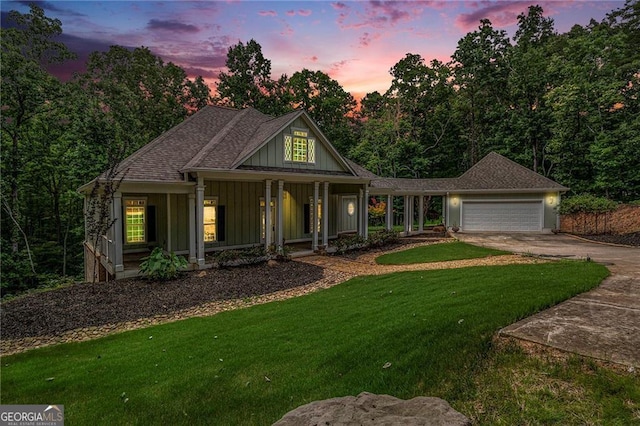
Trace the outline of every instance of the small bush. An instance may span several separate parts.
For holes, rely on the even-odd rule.
[[[222,250],[215,253],[211,256],[213,262],[219,267],[223,267],[243,265],[258,263],[268,260],[270,256],[262,245],[244,249],[236,249]]]
[[[354,235],[342,236],[335,241],[333,245],[336,249],[336,254],[342,254],[348,251],[352,250],[374,248],[380,248],[397,242],[399,238],[399,233],[395,231],[389,231],[383,229],[370,234],[368,238],[366,239],[359,235],[355,234]]]
[[[161,247],[156,247],[151,253],[150,255],[142,259],[143,261],[140,265],[140,272],[144,277],[149,279],[168,280],[176,278],[180,271],[184,270],[188,264],[185,258],[181,256],[177,256],[174,252],[166,253]]]
[[[387,230],[383,229],[369,235],[368,242],[368,247],[383,247],[398,242],[399,238],[399,233],[392,230]]]
[[[616,209],[618,205],[616,202],[603,197],[598,197],[588,194],[582,194],[584,195],[579,195],[563,200],[559,206],[559,213],[565,215],[577,213],[604,213],[612,211]]]

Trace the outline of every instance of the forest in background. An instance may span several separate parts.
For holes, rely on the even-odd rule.
[[[368,93],[359,103],[325,72],[305,69],[277,77],[271,76],[271,61],[263,56],[260,44],[254,40],[231,46],[227,56],[227,71],[222,73],[214,96],[200,76],[191,80],[180,66],[165,62],[144,47],[129,49],[113,45],[108,52],[94,52],[87,61],[86,71],[63,83],[47,71],[50,64],[61,63],[76,56],[57,40],[62,31],[62,22],[50,18],[35,4],[27,15],[11,11],[12,26],[1,29],[1,148],[1,287],[4,294],[82,276],[84,227],[83,198],[76,190],[115,163],[210,103],[239,108],[252,107],[273,116],[304,107],[340,152],[380,176],[428,178],[458,176],[492,150],[571,188],[570,195],[586,193],[626,202],[640,199],[640,2],[628,0],[622,8],[611,11],[604,20],[560,34],[538,5],[518,17],[518,28],[513,38],[494,28],[489,20],[481,20],[477,29],[461,38],[449,64],[434,60],[428,63],[418,54],[408,53],[389,70],[393,80],[386,93]]]

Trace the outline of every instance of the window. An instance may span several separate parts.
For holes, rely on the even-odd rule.
[[[317,229],[319,233],[321,232],[322,206],[322,200],[323,199],[319,198],[317,207],[313,210],[313,199],[311,196],[309,199],[309,220],[308,225],[305,226],[305,230],[309,233],[313,232],[313,225],[315,221]]]
[[[125,199],[125,228],[126,244],[145,243],[146,241],[146,199]]]
[[[305,130],[294,130],[292,135],[284,135],[284,157],[285,161],[289,161],[301,163],[306,163],[315,164],[315,139],[308,137],[308,132]]]
[[[212,242],[217,241],[217,226],[216,222],[217,212],[217,199],[204,199],[204,211],[203,215],[204,229],[204,242]]]

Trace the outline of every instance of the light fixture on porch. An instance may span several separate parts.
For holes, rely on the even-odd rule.
[[[548,203],[551,207],[552,206],[555,204],[555,197],[553,196],[549,196],[548,199]]]
[[[457,197],[454,196],[453,198],[452,196],[451,203],[453,206],[457,206],[459,201]]]

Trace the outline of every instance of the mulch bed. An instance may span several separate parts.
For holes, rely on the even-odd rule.
[[[305,285],[320,280],[323,276],[323,268],[300,262],[279,262],[271,265],[263,264],[226,269],[213,269],[185,273],[173,281],[158,282],[139,279],[128,279],[108,282],[78,284],[43,292],[33,293],[2,303],[0,314],[2,339],[18,339],[35,336],[56,336],[75,329],[136,320],[179,311],[214,301],[248,298]]]
[[[581,237],[587,239],[595,241],[602,242],[625,245],[632,246],[640,246],[640,232],[631,233],[616,235],[609,234],[591,235],[581,235]]]

